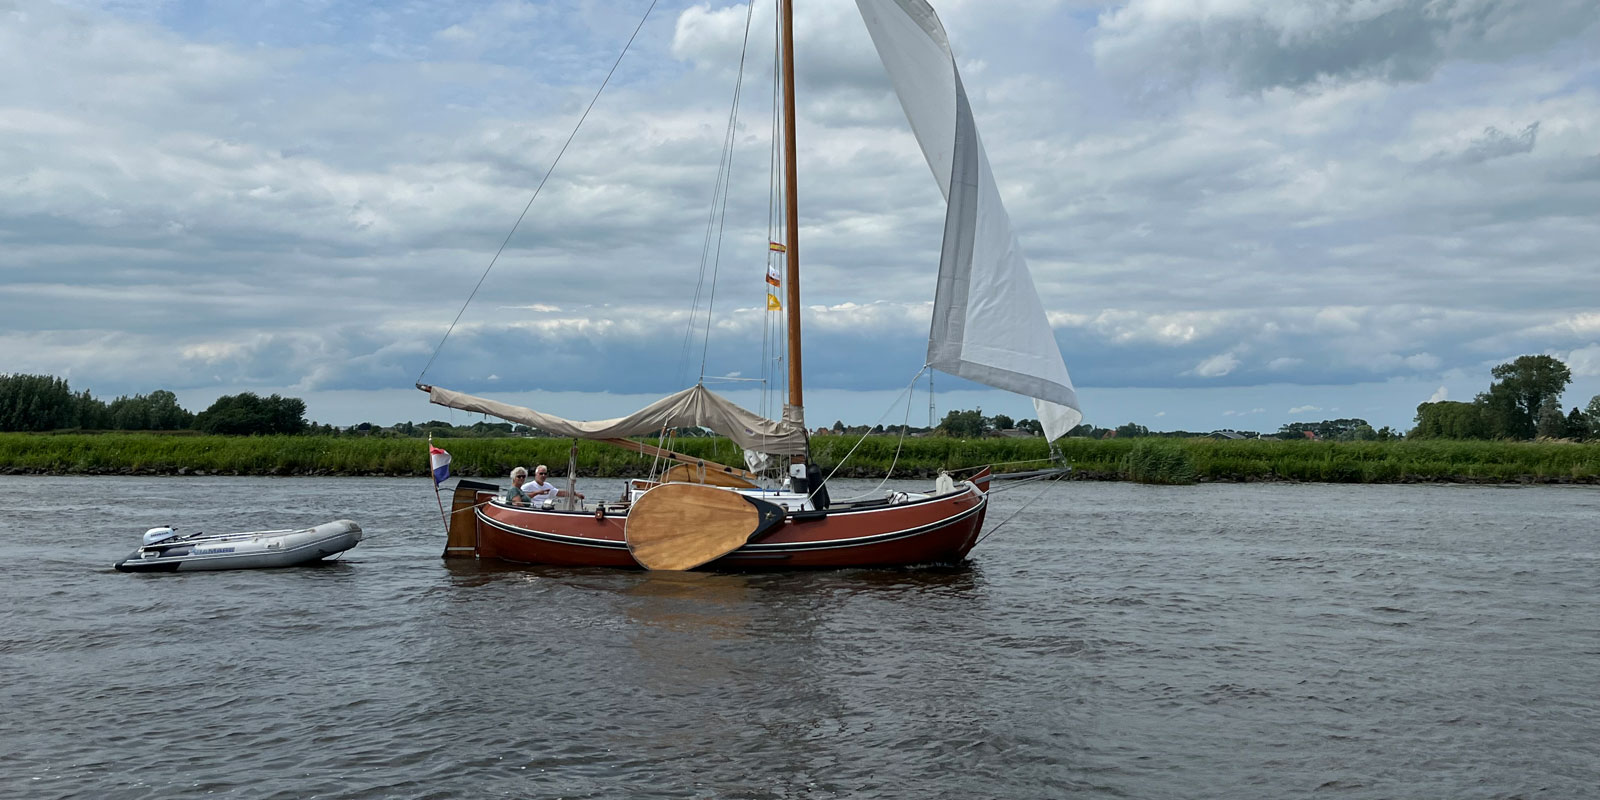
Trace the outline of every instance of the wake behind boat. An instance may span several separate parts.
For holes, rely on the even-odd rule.
[[[145,532],[143,546],[112,566],[122,572],[163,572],[286,567],[317,561],[353,548],[362,540],[362,529],[352,520],[337,520],[309,528],[180,536],[169,527],[155,528]]]

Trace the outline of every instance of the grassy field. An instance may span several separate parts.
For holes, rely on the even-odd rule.
[[[0,474],[49,474],[378,475],[387,476],[426,475],[426,446],[422,440],[307,436],[228,437],[143,434],[10,434],[0,434]],[[1389,483],[1418,481],[1600,483],[1600,445],[1538,442],[1420,441],[1375,442],[1233,441],[1174,440],[1192,456],[1198,481],[1307,481],[1353,483]],[[881,478],[892,466],[899,477],[927,477],[938,471],[993,464],[999,472],[1045,467],[1046,447],[1041,439],[997,439],[907,438],[897,454],[897,437],[818,436],[813,439],[815,461],[830,471],[855,447],[840,476]],[[453,457],[452,472],[459,476],[501,479],[516,465],[548,464],[553,474],[565,475],[571,440],[506,438],[437,440]],[[1078,479],[1122,480],[1128,478],[1129,458],[1137,439],[1065,439],[1059,446]],[[646,474],[652,459],[601,443],[578,443],[579,476],[630,477]],[[673,446],[681,452],[732,465],[743,463],[738,447],[723,439],[681,439]]]

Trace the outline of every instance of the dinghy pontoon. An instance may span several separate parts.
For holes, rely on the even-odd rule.
[[[169,527],[153,528],[145,533],[143,545],[113,567],[126,572],[162,572],[287,567],[316,561],[352,549],[362,538],[361,526],[350,520],[336,520],[310,528],[294,530],[280,530],[180,536]]]

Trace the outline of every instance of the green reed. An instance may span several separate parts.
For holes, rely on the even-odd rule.
[[[1136,447],[1175,448],[1193,464],[1193,478],[1202,481],[1278,480],[1361,483],[1429,481],[1512,482],[1600,482],[1600,444],[1456,441],[1338,442],[1316,441],[1173,439],[1064,439],[1057,446],[1076,478],[1126,480]],[[0,433],[0,472],[54,474],[157,474],[426,476],[427,444],[419,439],[294,436],[237,437],[135,433],[95,434],[42,434]],[[813,437],[813,457],[821,467],[845,477],[881,477],[891,469],[899,477],[929,477],[940,471],[993,465],[996,472],[1021,471],[1047,466],[1049,451],[1042,439],[972,439],[838,435]],[[453,454],[453,475],[502,481],[512,467],[547,464],[554,476],[565,476],[573,442],[564,439],[474,438],[435,441]],[[649,473],[653,458],[599,442],[584,441],[577,444],[578,474],[583,477],[635,477]],[[723,438],[682,438],[667,444],[677,452],[733,466],[743,465],[741,448]]]

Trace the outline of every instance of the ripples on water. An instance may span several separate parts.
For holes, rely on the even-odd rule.
[[[438,512],[425,479],[0,478],[5,621],[0,633],[0,796],[33,798],[322,797],[962,797],[1594,797],[1600,782],[1600,561],[1595,540],[1600,494],[1592,488],[1270,485],[1167,488],[1081,483],[1055,485],[978,547],[970,564],[955,569],[734,575],[503,568],[442,562]],[[369,538],[339,562],[289,570],[127,576],[108,569],[154,524],[214,532],[312,524],[347,515],[361,522]],[[991,527],[1038,493],[1028,486],[996,496]]]

